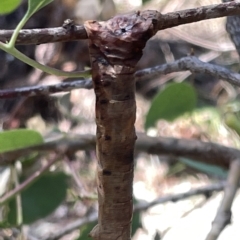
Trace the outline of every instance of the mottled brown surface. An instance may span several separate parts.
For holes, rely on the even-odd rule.
[[[134,125],[136,116],[135,89],[135,85],[134,74],[136,65],[142,55],[142,51],[148,39],[155,34],[156,23],[156,19],[159,15],[155,10],[150,13],[145,12],[142,14],[139,12],[117,16],[106,22],[89,21],[85,23],[85,27],[88,33],[89,41],[89,48],[92,66],[92,74],[94,87],[96,98],[97,149],[98,165],[97,175],[99,203],[99,216],[98,225],[91,231],[91,237],[96,240],[112,240],[117,239],[128,240],[131,236],[132,198],[134,147],[136,137]]]

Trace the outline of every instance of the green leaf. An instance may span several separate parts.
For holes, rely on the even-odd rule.
[[[31,146],[43,143],[43,139],[41,135],[37,132],[33,130],[23,129],[14,129],[16,130],[12,130],[0,132],[0,153],[22,148]]]
[[[29,17],[30,16],[34,14],[34,13],[38,11],[42,8],[54,1],[55,0],[28,0],[28,9],[27,13]]]
[[[13,11],[21,4],[21,0],[0,0],[0,14],[7,14]]]
[[[67,184],[68,176],[61,172],[56,173],[49,173],[45,174],[35,181],[30,187],[23,191],[21,195],[22,199],[23,220],[23,224],[29,224],[39,219],[47,216],[51,213],[62,203],[66,196],[67,190]],[[9,203],[8,221],[12,226],[16,225],[16,203],[15,199],[11,199]]]
[[[194,88],[190,85],[186,83],[171,83],[166,86],[153,100],[150,108],[146,117],[145,126],[145,130],[152,126],[160,119],[164,119],[169,121],[173,121],[173,120],[187,112],[192,111],[196,106],[197,97]]]
[[[198,170],[207,174],[213,175],[218,177],[225,178],[227,177],[227,171],[217,166],[212,165],[203,163],[202,162],[194,161],[190,159],[184,158],[179,158],[179,161],[187,165],[188,166]]]

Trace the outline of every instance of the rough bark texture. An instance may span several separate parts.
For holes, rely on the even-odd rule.
[[[176,138],[156,137],[150,137],[142,133],[138,133],[135,148],[136,152],[142,152],[151,154],[162,155],[170,155],[174,156],[190,158],[194,160],[214,165],[228,169],[231,162],[238,158],[240,155],[240,150],[233,148],[224,146],[216,143],[210,142],[204,142],[194,139],[180,139]],[[43,144],[15,150],[0,154],[0,166],[5,166],[13,163],[19,158],[23,155],[30,154],[37,151],[47,152],[50,151],[54,151],[59,152],[59,149],[67,149],[71,155],[72,154],[81,150],[91,150],[95,148],[96,144],[96,140],[94,135],[73,135],[66,138],[65,136],[61,139],[55,141],[47,142]]]
[[[99,215],[98,224],[92,231],[90,235],[94,240],[129,240],[131,236],[132,200],[133,169],[134,161],[134,147],[136,136],[134,126],[136,113],[135,92],[135,81],[134,79],[135,67],[142,54],[142,50],[145,46],[147,40],[156,33],[156,20],[159,14],[155,11],[142,13],[139,12],[117,16],[106,22],[88,21],[85,24],[89,39],[89,49],[92,66],[92,74],[94,87],[96,98],[97,149],[98,167],[97,179],[99,203]]]
[[[213,18],[218,18],[218,17],[238,15],[240,12],[240,3],[233,1],[220,4],[205,6],[197,8],[178,11],[165,14],[158,14],[158,17],[156,18],[158,30],[161,30],[181,25]],[[70,29],[63,27],[43,29],[25,29],[21,30],[16,43],[25,45],[28,44],[38,44],[54,42],[75,41],[81,39],[85,39],[88,37],[86,31],[83,26],[74,26]],[[14,30],[0,30],[0,41],[3,42],[9,41],[10,38]],[[152,11],[143,11],[147,14]],[[151,12],[155,15],[155,10]]]
[[[220,78],[236,86],[240,86],[240,74],[233,72],[226,68],[218,65],[204,62],[200,61],[197,57],[193,56],[187,56],[170,63],[168,63],[141,70],[135,71],[135,80],[137,81],[152,77],[152,78],[158,76],[162,74],[167,74],[175,72],[185,71],[189,70],[193,73],[205,73],[213,77]],[[61,83],[53,85],[41,85],[15,88],[7,89],[0,90],[0,99],[15,98],[22,96],[32,96],[49,95],[53,93],[68,91],[81,88],[88,89],[93,89],[92,79],[84,79],[80,80],[76,79],[78,80],[64,81]]]
[[[25,96],[32,96],[49,95],[54,93],[72,91],[70,90],[82,88],[87,89],[92,89],[93,87],[92,80],[90,79],[77,80],[79,79],[76,80],[70,81],[65,81],[58,84],[50,85],[42,85],[22,87],[16,88],[6,89],[0,90],[0,99],[15,98]]]

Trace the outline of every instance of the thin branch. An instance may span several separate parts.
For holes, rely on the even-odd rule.
[[[0,153],[0,165],[7,165],[15,161],[21,156],[26,155],[33,152],[40,151],[53,151],[57,153],[62,152],[62,148],[66,151],[73,152],[75,152],[79,150],[91,150],[95,149],[95,136],[91,135],[82,135],[81,137],[76,140],[76,136],[75,135],[74,139],[70,138],[65,139],[67,138],[64,137],[58,140],[44,143],[40,145],[20,149],[4,153]]]
[[[240,150],[233,148],[224,146],[216,143],[208,142],[203,142],[198,140],[192,139],[182,139],[163,137],[150,137],[142,133],[137,133],[138,138],[136,142],[135,150],[138,152],[145,152],[150,154],[179,156],[190,158],[197,161],[204,162],[208,164],[216,165],[224,168],[228,168],[231,161],[237,159],[240,155]],[[54,151],[58,153],[62,148],[72,153],[83,150],[95,150],[96,146],[95,139],[95,135],[75,135],[72,137],[64,137],[58,140],[50,142],[47,142],[41,145],[20,149],[0,154],[0,165],[7,165],[13,162],[18,158],[23,155],[31,153],[35,151]]]
[[[232,216],[231,210],[232,204],[237,190],[239,185],[240,175],[240,163],[239,159],[232,161],[228,177],[226,187],[225,185],[224,195],[222,201],[218,210],[215,218],[212,224],[212,227],[206,239],[207,240],[217,240],[220,234],[227,225],[230,224],[231,220],[231,214]]]
[[[160,14],[156,23],[158,31],[159,30],[170,28],[181,25],[200,21],[213,18],[236,15],[240,14],[240,3],[233,1],[225,3],[212,5],[191,9],[183,10],[165,14]],[[85,28],[82,26],[73,26],[70,30],[63,27],[52,28],[42,29],[27,29],[21,30],[17,40],[16,44],[21,44],[25,45],[30,44],[40,44],[54,42],[76,41],[82,39],[87,39],[87,34]],[[13,33],[13,30],[0,30],[0,41],[4,42],[9,41]],[[144,11],[143,15],[144,14],[150,14],[155,15],[157,11]]]
[[[35,172],[28,178],[23,182],[17,186],[17,187],[12,190],[8,192],[0,198],[0,205],[1,205],[13,198],[27,187],[31,184],[47,170],[48,170],[50,166],[51,166],[59,159],[59,155],[58,155],[48,161],[48,163],[39,170]]]
[[[201,195],[205,195],[207,199],[208,198],[216,191],[222,191],[224,188],[226,184],[224,182],[220,182],[220,183],[210,185],[194,189],[191,190],[187,192],[173,195],[166,195],[162,197],[160,197],[151,202],[140,202],[134,206],[134,211],[143,211],[148,209],[149,208],[158,204],[162,204],[168,202],[175,202],[180,201],[184,199],[188,198],[192,196]]]
[[[22,228],[23,218],[22,201],[21,196],[19,191],[18,193],[13,196],[16,196],[16,218],[17,226],[20,226],[21,230],[20,231],[20,236],[22,233]],[[14,182],[15,189],[19,189],[19,176],[17,168],[17,162],[11,166],[11,170]]]
[[[208,197],[213,194],[213,192],[219,191],[223,190],[226,184],[224,182],[220,182],[222,183],[212,184],[207,186],[194,189],[184,193],[169,195],[163,197],[157,198],[157,199],[153,201],[148,203],[144,202],[140,202],[134,206],[134,212],[144,211],[151,207],[152,207],[158,204],[162,204],[170,201],[174,202],[183,200],[190,197],[198,195],[204,195]],[[97,214],[96,212],[86,217],[72,222],[67,225],[59,231],[53,235],[52,235],[45,239],[46,240],[56,240],[73,231],[77,229],[86,224],[92,223],[97,221]]]
[[[204,142],[194,139],[182,139],[163,137],[150,137],[141,133],[137,133],[138,139],[136,143],[136,150],[140,152],[146,152],[150,154],[165,155],[170,155],[179,157],[180,156],[192,159],[198,161],[219,166],[224,168],[228,168],[231,161],[237,159],[240,153],[240,150],[233,148],[227,147],[216,143],[210,142]]]
[[[150,68],[142,70],[136,72],[135,76],[137,80],[141,79],[147,76],[152,76],[150,77],[156,76],[162,74],[168,74],[174,72],[186,71],[188,70],[195,73],[203,73],[208,74],[217,78],[227,81],[232,84],[238,86],[240,86],[240,74],[236,73],[233,72],[223,67],[213,64],[207,63],[200,61],[197,57],[193,56],[187,56],[189,57],[184,57],[178,60],[171,63],[165,64]]]
[[[48,95],[51,94],[61,92],[65,92],[80,88],[87,89],[92,89],[92,80],[90,79],[79,79],[81,80],[65,81],[64,82],[57,84],[53,85],[37,86],[22,87],[10,89],[0,90],[0,99],[14,98],[24,96]]]
[[[210,19],[222,17],[226,16],[239,15],[240,13],[240,3],[238,2],[232,1],[225,3],[212,5],[189,9],[174,12],[165,14],[162,15],[158,22],[158,29],[161,30],[174,27],[181,25],[200,21]]]
[[[135,73],[135,78],[137,82],[147,77],[155,77],[162,74],[167,74],[175,72],[185,71],[189,70],[193,73],[204,73],[228,82],[236,86],[240,86],[240,74],[231,71],[225,68],[218,65],[203,62],[194,56],[187,56],[189,57],[184,57],[174,62],[156,66],[151,68],[140,70]],[[88,89],[92,89],[93,85],[91,79],[80,80],[76,80],[68,81],[57,84],[56,85],[38,86],[23,87],[11,89],[0,90],[0,99],[15,98],[21,96],[49,95],[50,94],[60,92],[70,91],[74,89],[81,89],[79,88]]]
[[[70,31],[63,27],[50,28],[34,29],[25,29],[21,30],[17,39],[16,44],[21,45],[28,45],[33,44],[35,45],[47,43],[59,42],[76,41],[82,39],[87,39],[87,34],[84,27],[82,26],[75,26],[73,30]],[[0,41],[5,43],[9,41],[14,31],[15,30],[0,30]]]

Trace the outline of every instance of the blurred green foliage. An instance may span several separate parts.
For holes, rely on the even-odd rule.
[[[51,213],[63,202],[65,198],[67,193],[68,183],[67,184],[68,177],[65,173],[61,172],[55,173],[47,173],[43,175],[34,182],[25,190],[21,194],[22,204],[23,220],[23,224],[29,224],[39,219],[43,218],[47,216]],[[12,226],[16,225],[16,202],[15,198],[10,200],[8,204],[8,208],[7,221],[8,225]]]
[[[195,90],[190,84],[186,83],[170,83],[165,86],[165,88],[158,93],[153,100],[150,108],[147,114],[145,124],[145,129],[152,127],[158,120],[163,119],[168,121],[172,121],[185,113],[190,112],[196,107],[197,98]]]
[[[39,144],[43,143],[43,138],[40,133],[37,132],[37,131],[26,129],[13,129],[15,130],[11,130],[0,132],[0,153],[23,148]]]
[[[6,14],[10,13],[16,9],[21,3],[23,1],[19,0],[1,0],[0,3],[0,14]]]

